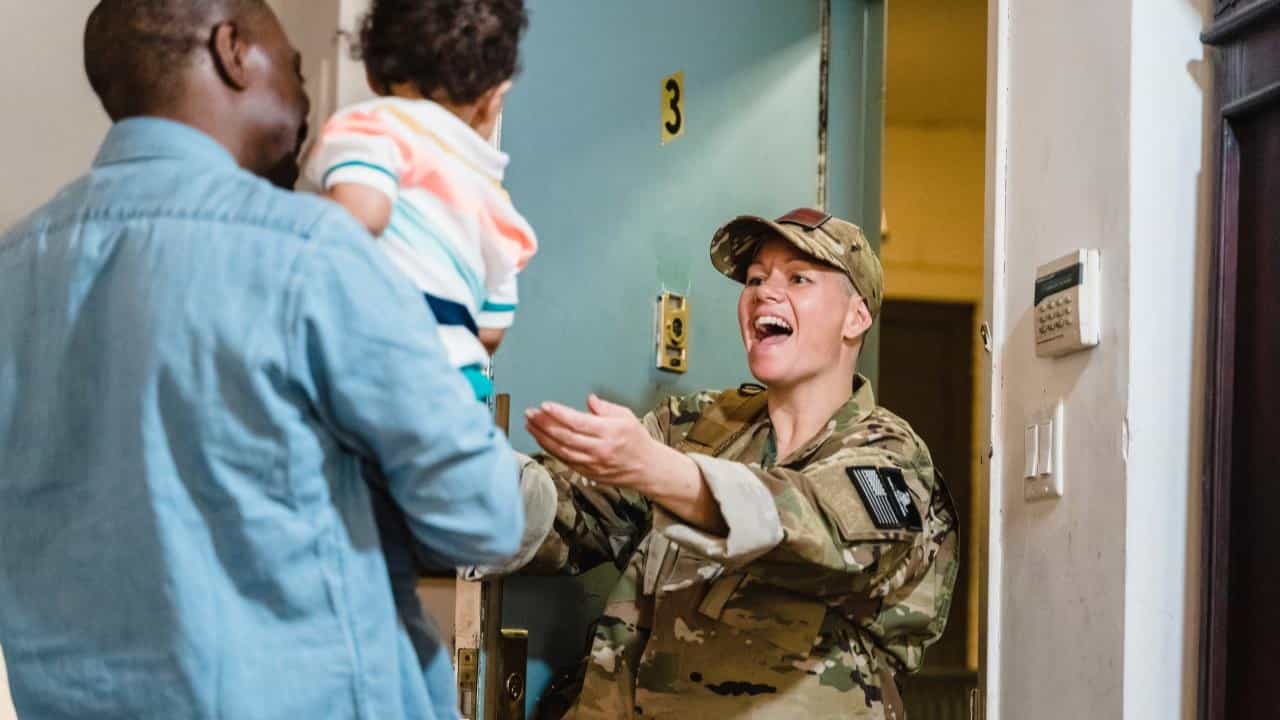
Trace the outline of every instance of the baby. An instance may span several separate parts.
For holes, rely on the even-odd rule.
[[[490,143],[517,66],[519,38],[528,21],[523,0],[374,0],[360,30],[360,47],[370,88],[380,97],[342,110],[326,123],[305,165],[306,176],[365,225],[396,266],[415,284],[438,322],[439,333],[451,361],[470,382],[478,401],[488,398],[493,390],[486,371],[490,358],[512,322],[517,303],[517,275],[537,250],[535,233],[512,204],[501,183],[508,158]],[[418,544],[374,469],[369,471],[371,492],[396,606],[420,660],[429,691],[443,718],[457,716],[453,673],[440,640],[417,601],[415,587],[422,565],[442,565],[418,557]]]
[[[359,45],[370,87],[380,97],[342,110],[326,123],[306,165],[307,177],[364,224],[400,270],[423,292],[451,361],[469,379],[478,399],[486,399],[493,391],[487,375],[489,359],[512,322],[517,303],[517,275],[535,253],[537,245],[533,230],[512,204],[501,183],[509,158],[490,143],[517,66],[519,37],[528,22],[523,0],[374,0],[361,28]]]

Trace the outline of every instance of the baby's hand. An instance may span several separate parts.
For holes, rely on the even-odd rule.
[[[478,338],[491,356],[495,354],[504,338],[506,330],[498,328],[480,328]]]

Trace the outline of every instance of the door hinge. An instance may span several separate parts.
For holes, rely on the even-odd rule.
[[[980,687],[970,689],[969,694],[969,709],[968,716],[969,720],[985,720],[985,698]]]

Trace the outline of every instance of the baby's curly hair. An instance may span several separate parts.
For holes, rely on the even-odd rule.
[[[424,98],[443,91],[448,101],[461,104],[474,102],[486,92],[514,76],[518,70],[518,46],[521,34],[529,23],[524,0],[373,0],[371,9],[363,19],[357,52],[375,83],[385,91],[395,84],[410,83]]]

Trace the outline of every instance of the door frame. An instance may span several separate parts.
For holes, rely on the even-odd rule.
[[[1215,0],[1215,19],[1200,39],[1209,47],[1215,73],[1213,161],[1216,175],[1208,309],[1209,319],[1206,448],[1203,472],[1201,579],[1202,611],[1198,717],[1207,720],[1224,716],[1227,706],[1228,608],[1231,520],[1230,503],[1233,475],[1234,414],[1238,231],[1235,209],[1239,198],[1240,149],[1233,125],[1261,107],[1280,103],[1280,53],[1259,42],[1258,30],[1280,21],[1280,0]]]
[[[1002,0],[988,0],[987,97],[984,240],[984,288],[979,336],[984,358],[975,381],[981,416],[987,420],[978,425],[979,447],[986,447],[981,457],[987,505],[984,527],[973,529],[987,539],[977,559],[979,563],[979,649],[978,690],[970,704],[969,720],[983,720],[1001,717],[999,672],[1002,650],[1002,624],[993,615],[992,599],[1001,597],[1004,591],[1002,575],[1004,544],[1000,534],[1004,477],[1000,464],[993,462],[995,441],[1005,420],[999,404],[993,402],[995,382],[1002,372],[1000,338],[1005,337],[1008,277],[1006,265],[1008,159],[1010,143],[1010,83],[1006,82],[1011,73],[1011,22],[1008,4]]]

